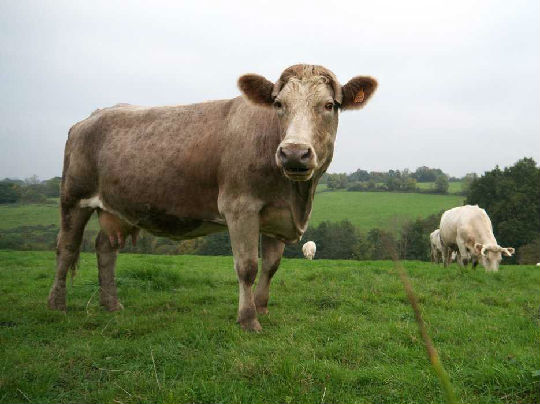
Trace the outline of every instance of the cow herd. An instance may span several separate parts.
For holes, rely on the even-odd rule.
[[[118,251],[130,236],[134,244],[140,229],[156,235],[179,240],[193,238],[221,231],[229,232],[239,288],[238,322],[245,330],[261,330],[257,314],[267,314],[270,282],[279,267],[285,244],[298,242],[307,227],[317,184],[332,160],[340,111],[362,109],[378,87],[376,80],[368,76],[356,76],[342,86],[330,70],[318,65],[294,65],[284,70],[275,83],[253,73],[239,77],[238,84],[242,97],[183,106],[143,107],[121,104],[96,111],[70,129],[65,148],[60,197],[61,223],[56,252],[56,274],[48,299],[49,308],[59,310],[66,310],[66,276],[77,264],[84,229],[92,214],[97,211],[101,228],[95,242],[101,305],[111,311],[121,309],[115,281],[115,265]],[[446,212],[442,217],[437,247],[446,266],[453,251],[458,251],[460,265],[470,258],[474,266],[480,260],[487,270],[496,270],[502,254],[511,255],[514,249],[498,247],[487,214],[477,207],[461,207]],[[303,252],[309,260],[315,255],[315,243],[307,243]],[[258,272],[259,246],[262,262],[256,288],[254,284]]]
[[[497,272],[503,256],[511,257],[515,251],[513,247],[503,247],[499,246],[494,236],[491,221],[485,210],[480,208],[476,205],[466,205],[453,208],[443,213],[440,223],[440,228],[433,231],[430,235],[431,254],[432,260],[437,263],[441,260],[446,268],[454,256],[461,267],[467,266],[470,261],[474,269],[480,262],[486,271]]]

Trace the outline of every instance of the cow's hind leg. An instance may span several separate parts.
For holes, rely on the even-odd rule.
[[[91,216],[93,209],[79,207],[78,204],[70,207],[62,206],[61,213],[61,229],[59,233],[58,238],[56,253],[57,268],[54,282],[49,294],[48,301],[49,308],[57,310],[66,310],[66,278],[69,269],[75,270],[78,260],[80,252],[80,247],[85,226]]]
[[[443,245],[442,248],[442,256],[443,264],[444,268],[447,268],[449,265],[451,261],[451,256],[452,250],[447,246]]]
[[[112,246],[108,235],[102,230],[101,230],[96,238],[95,244],[98,266],[98,273],[100,289],[100,304],[108,310],[113,311],[124,309],[122,305],[118,300],[117,295],[117,290],[115,280],[115,270],[118,248]]]
[[[281,258],[284,250],[285,244],[279,240],[262,235],[261,240],[262,270],[255,291],[255,303],[257,312],[261,314],[268,314],[268,309],[267,308],[269,297],[269,289],[271,280],[280,265]]]

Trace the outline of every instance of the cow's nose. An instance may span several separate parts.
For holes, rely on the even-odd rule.
[[[289,169],[296,169],[305,170],[309,169],[314,158],[314,153],[312,149],[309,145],[299,144],[288,144],[290,145],[281,146],[279,149],[279,158],[284,168]]]

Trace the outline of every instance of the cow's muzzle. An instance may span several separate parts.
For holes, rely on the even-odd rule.
[[[276,160],[279,167],[281,167],[285,175],[292,180],[297,181],[306,181],[310,179],[316,166],[316,158],[314,150],[310,145],[290,143],[279,146],[276,155]]]

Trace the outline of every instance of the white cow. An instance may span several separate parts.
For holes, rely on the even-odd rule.
[[[316,244],[312,241],[308,241],[303,245],[302,250],[303,254],[306,259],[311,260],[314,258],[316,251]]]
[[[486,271],[498,271],[500,261],[502,260],[502,254],[509,256],[513,255],[515,251],[512,247],[504,248],[499,246],[493,234],[492,224],[485,210],[480,208],[476,205],[466,205],[448,210],[442,215],[440,225],[440,237],[443,250],[443,260],[445,267],[449,264],[452,250],[458,250],[458,263],[462,266],[466,266],[470,258],[474,268],[480,260]]]
[[[440,234],[440,230],[436,229],[430,234],[431,256],[432,262],[437,263],[439,263],[442,259],[442,247],[439,234]]]
[[[432,262],[437,263],[443,262],[443,249],[442,244],[440,238],[440,229],[435,229],[430,235],[431,256]],[[455,261],[459,251],[452,251],[450,261],[451,262]]]

